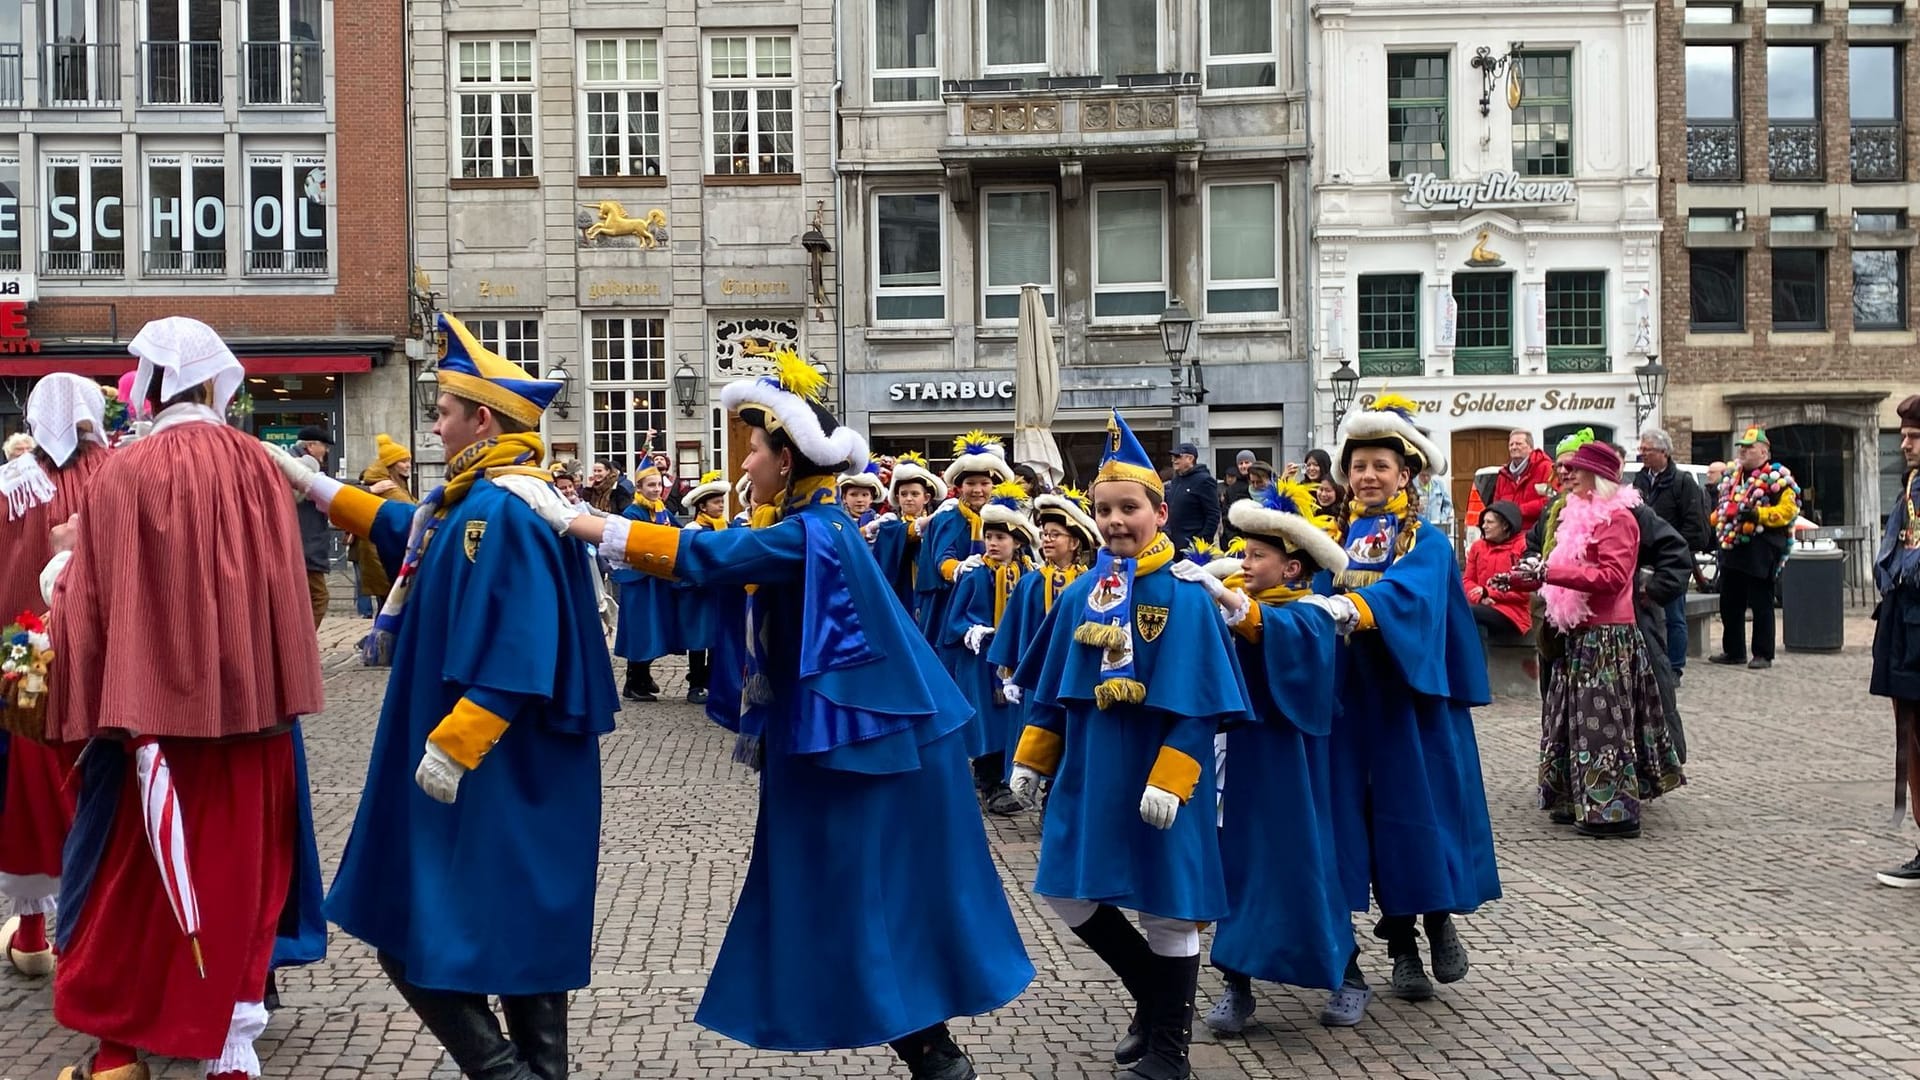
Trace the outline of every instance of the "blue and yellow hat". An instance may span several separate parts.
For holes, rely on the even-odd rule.
[[[1084,494],[1071,487],[1065,487],[1056,492],[1042,494],[1034,499],[1031,513],[1037,525],[1043,525],[1050,521],[1080,535],[1088,551],[1104,546],[1100,532],[1091,515],[1091,503]]]
[[[1349,560],[1344,547],[1333,539],[1334,522],[1318,508],[1312,489],[1296,482],[1281,482],[1270,486],[1253,497],[1233,502],[1228,511],[1229,524],[1249,539],[1261,541],[1288,553],[1307,556],[1320,568],[1336,572],[1346,569]]]
[[[1164,496],[1164,484],[1147,454],[1116,409],[1112,414],[1108,427],[1108,438],[1099,469],[1091,487],[1096,489],[1101,482],[1126,480],[1142,484],[1157,496]]]
[[[486,406],[530,428],[538,426],[543,412],[561,387],[559,382],[530,378],[520,366],[486,349],[456,317],[443,313],[438,316],[443,345],[436,374],[438,385],[445,392]]]
[[[1030,546],[1036,546],[1038,542],[1037,529],[1029,516],[1030,504],[1026,489],[1016,481],[1003,481],[995,487],[988,501],[979,513],[984,527],[997,526],[1015,535]]]

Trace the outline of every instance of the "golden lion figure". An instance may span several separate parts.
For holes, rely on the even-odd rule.
[[[584,229],[584,239],[591,242],[603,237],[633,236],[642,249],[654,249],[667,240],[667,217],[663,210],[654,207],[642,218],[629,217],[621,202],[607,199],[596,204],[581,204],[597,211],[598,219]]]

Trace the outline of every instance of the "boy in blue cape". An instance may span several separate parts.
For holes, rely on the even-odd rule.
[[[843,509],[852,518],[864,537],[868,536],[868,528],[876,523],[881,515],[874,507],[884,497],[885,491],[876,465],[870,461],[864,469],[841,476],[839,483],[839,494]]]
[[[1116,412],[1091,497],[1106,544],[1093,569],[1065,588],[1012,681],[1028,690],[1029,722],[1017,750],[1011,788],[1031,806],[1044,777],[1053,779],[1034,887],[1076,935],[1116,972],[1136,1004],[1133,1019],[1115,1054],[1122,1080],[1183,1080],[1191,1075],[1188,1053],[1199,960],[1198,926],[1229,913],[1215,824],[1212,738],[1221,725],[1246,721],[1249,706],[1229,633],[1205,590],[1166,573],[1175,553],[1163,530],[1167,517],[1162,480]],[[1138,931],[1121,909],[1139,913]]]
[[[1006,460],[1004,445],[982,432],[972,430],[954,442],[954,459],[942,477],[952,496],[921,527],[922,542],[916,564],[915,587],[918,595],[917,616],[921,629],[930,642],[937,642],[943,627],[953,584],[961,566],[971,559],[976,566],[984,553],[981,513],[997,484],[1014,482],[1016,477]],[[973,757],[985,751],[983,746],[969,745]],[[951,671],[951,657],[941,654]]]
[[[686,699],[689,704],[704,705],[708,702],[713,659],[727,652],[718,639],[732,628],[726,624],[730,613],[739,611],[738,599],[727,594],[732,590],[699,590],[683,587],[675,590],[682,639],[687,648],[688,666]],[[729,488],[722,472],[714,469],[702,475],[699,483],[686,494],[682,504],[693,513],[685,529],[716,532],[730,526],[725,506]]]
[[[887,494],[890,510],[880,516],[863,530],[885,578],[891,585],[903,606],[918,624],[919,595],[916,583],[923,531],[930,523],[929,513],[945,497],[946,487],[928,468],[925,458],[909,451],[896,459]]]
[[[1413,420],[1417,404],[1388,394],[1343,422],[1335,480],[1349,484],[1354,497],[1344,542],[1349,566],[1335,578],[1343,593],[1334,598],[1343,631],[1352,634],[1340,678],[1342,717],[1333,734],[1335,830],[1345,890],[1354,911],[1368,910],[1370,894],[1382,913],[1374,933],[1388,943],[1396,996],[1423,1001],[1435,993],[1419,954],[1414,918],[1422,915],[1436,979],[1445,984],[1465,978],[1469,961],[1451,916],[1471,912],[1501,894],[1471,708],[1490,702],[1484,658],[1451,543],[1443,532],[1421,521],[1410,479],[1425,468],[1444,473],[1445,457]]]
[[[1313,592],[1316,574],[1346,568],[1346,553],[1332,536],[1336,523],[1320,514],[1311,488],[1281,482],[1231,505],[1228,516],[1243,545],[1242,559],[1208,561],[1202,575],[1178,564],[1176,573],[1205,583],[1228,617],[1253,703],[1255,722],[1220,736],[1221,842],[1231,913],[1216,930],[1211,960],[1225,973],[1226,991],[1205,1019],[1217,1034],[1241,1033],[1254,1012],[1251,978],[1331,991],[1320,1021],[1329,1026],[1356,1026],[1371,996],[1361,973],[1333,833],[1328,738],[1335,719],[1334,678],[1338,632],[1329,601]]]
[[[753,430],[746,468],[758,503],[751,528],[693,533],[615,519],[575,519],[571,529],[623,563],[653,575],[703,586],[753,584],[743,711],[733,719],[737,757],[760,768],[761,804],[750,867],[695,1021],[754,1047],[803,1053],[888,1043],[919,1080],[970,1080],[976,1072],[947,1032],[947,1019],[997,1010],[1022,992],[1034,975],[1007,903],[969,782],[963,732],[970,710],[894,597],[834,493],[836,475],[865,464],[866,441],[820,407],[825,379],[790,351],[778,355],[776,374],[728,385],[721,401]]]
[[[627,701],[657,702],[660,689],[650,670],[652,661],[663,656],[683,652],[688,648],[678,610],[678,592],[671,585],[628,568],[615,567],[610,576],[619,589],[619,620],[613,653],[627,661],[622,695]],[[676,520],[664,504],[665,479],[650,456],[633,476],[635,488],[632,502],[621,512],[630,520],[673,526]]]
[[[391,678],[374,740],[363,797],[324,912],[339,928],[375,947],[382,969],[467,1076],[506,1080],[556,1080],[567,1075],[567,992],[589,984],[601,801],[598,737],[612,730],[619,705],[598,613],[595,568],[583,543],[556,534],[572,511],[552,488],[536,429],[559,384],[528,379],[518,366],[484,349],[457,319],[441,316],[449,348],[440,363],[437,433],[448,451],[447,482],[413,508],[316,476],[306,493],[342,529],[374,543],[396,584],[374,633],[393,636]],[[500,995],[510,1035],[503,1037],[487,996]]]
[[[1036,539],[1025,511],[1028,504],[1025,488],[1016,483],[999,484],[982,512],[985,559],[975,568],[970,561],[960,569],[948,607],[948,617],[939,642],[953,663],[950,671],[974,711],[973,726],[986,751],[973,760],[975,782],[989,812],[1004,816],[1019,814],[1024,808],[1007,787],[1008,764],[1024,729],[1024,713],[1005,694],[997,669],[984,654],[987,642],[994,636],[1013,593],[1031,567],[1027,552]]]

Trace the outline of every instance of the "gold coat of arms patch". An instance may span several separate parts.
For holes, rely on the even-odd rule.
[[[1165,631],[1170,612],[1168,608],[1149,605],[1136,605],[1136,624],[1143,640],[1147,642],[1154,642]]]
[[[486,529],[486,521],[474,520],[466,523],[463,540],[463,551],[470,562],[475,562],[479,545]]]

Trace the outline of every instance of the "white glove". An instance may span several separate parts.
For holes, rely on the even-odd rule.
[[[1021,704],[1023,692],[1019,686],[1009,681],[1002,681],[1001,686],[1002,697],[1008,704]]]
[[[1323,610],[1333,618],[1338,633],[1343,636],[1349,635],[1357,629],[1360,621],[1359,609],[1350,598],[1343,595],[1328,597],[1316,595],[1303,597],[1295,602],[1306,604]]]
[[[1224,602],[1223,598],[1230,592],[1221,580],[1217,578],[1203,567],[1190,561],[1181,560],[1173,563],[1171,570],[1173,575],[1177,580],[1201,584],[1216,602]]]
[[[881,526],[889,522],[898,520],[898,516],[890,512],[879,516],[861,529],[862,537],[869,541],[873,540]]]
[[[1139,810],[1141,818],[1144,822],[1159,830],[1169,829],[1173,824],[1180,807],[1180,801],[1177,795],[1150,785],[1144,789]]]
[[[1026,765],[1014,764],[1008,784],[1010,790],[1023,807],[1033,810],[1038,804],[1040,791],[1044,778],[1038,771]]]
[[[558,535],[567,535],[569,525],[582,515],[578,509],[564,500],[550,482],[536,477],[516,475],[507,475],[493,479],[494,485],[502,487],[533,509]]]
[[[974,654],[979,654],[984,646],[987,638],[995,634],[995,628],[981,624],[977,624],[968,628],[963,634],[963,643]]]
[[[307,493],[318,471],[318,465],[312,458],[304,456],[296,457],[279,445],[263,441],[260,444],[296,494],[303,495]]]
[[[956,567],[955,574],[956,581],[961,576],[984,565],[984,556],[976,555],[971,555]]]
[[[467,770],[449,757],[435,744],[428,742],[415,775],[416,784],[431,798],[443,804],[452,804],[455,800],[460,781]]]

